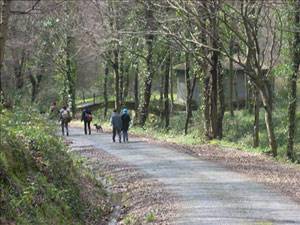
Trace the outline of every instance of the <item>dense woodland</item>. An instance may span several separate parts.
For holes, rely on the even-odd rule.
[[[171,0],[127,0],[122,1],[100,0],[30,0],[26,1],[10,0],[1,0],[0,41],[0,74],[1,102],[7,108],[19,105],[36,107],[41,112],[48,112],[51,102],[56,101],[61,105],[69,104],[75,118],[77,109],[82,103],[95,101],[100,104],[96,116],[102,119],[108,118],[110,110],[114,107],[119,110],[128,106],[134,116],[134,125],[142,127],[152,126],[166,133],[175,131],[182,136],[193,132],[193,138],[201,140],[225,140],[234,143],[246,141],[246,146],[255,148],[262,147],[276,157],[279,153],[293,161],[299,160],[300,144],[300,122],[299,98],[297,94],[300,58],[300,0],[207,0],[203,1]],[[179,80],[177,65],[184,71],[182,84]],[[238,85],[243,87],[243,98],[238,98]],[[177,96],[180,84],[183,89],[184,96]],[[243,82],[239,84],[238,73],[243,73]],[[243,136],[247,136],[247,141],[243,140]]]

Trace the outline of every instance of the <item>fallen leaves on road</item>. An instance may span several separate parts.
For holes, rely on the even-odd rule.
[[[201,145],[191,146],[172,143],[155,140],[147,137],[148,138],[143,138],[150,143],[159,144],[172,149],[190,154],[204,160],[212,161],[220,164],[227,168],[231,169],[242,174],[246,175],[255,181],[268,186],[288,196],[295,201],[300,202],[300,166],[295,164],[290,164],[277,161],[270,156],[257,153],[252,153],[230,148],[224,148],[214,145]]]
[[[84,150],[84,146],[81,150],[76,149],[76,153],[86,158],[86,166],[91,169],[95,175],[106,187],[106,188],[116,196],[121,196],[120,202],[115,204],[121,204],[121,211],[118,217],[116,224],[136,224],[140,225],[145,224],[167,225],[176,212],[175,197],[165,190],[162,184],[141,172],[132,166],[127,164],[113,156],[99,149],[94,149],[88,148]]]

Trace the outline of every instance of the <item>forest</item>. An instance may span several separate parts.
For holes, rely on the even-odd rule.
[[[52,103],[56,102],[59,108],[68,106],[72,114],[73,122],[78,120],[84,107],[92,111],[95,121],[108,129],[110,116],[113,109],[120,111],[127,107],[132,118],[131,132],[136,135],[142,135],[163,141],[190,146],[205,144],[212,146],[221,146],[266,155],[273,160],[289,164],[300,164],[300,82],[299,75],[300,53],[300,0],[81,0],[0,0],[0,92],[1,140],[1,147],[14,146],[12,140],[24,137],[24,150],[27,145],[24,136],[29,135],[43,146],[50,142],[61,146],[49,137],[41,140],[34,127],[34,120],[41,134],[47,132],[46,126],[50,123],[52,135],[59,127],[55,121],[41,122],[42,118],[47,117]],[[13,160],[14,156],[0,148],[0,182],[5,175],[7,161]],[[79,194],[75,191],[74,196]]]
[[[134,124],[141,126],[151,123],[166,131],[176,129],[183,134],[189,134],[191,125],[197,132],[197,138],[206,140],[225,139],[231,142],[242,142],[254,148],[261,146],[269,149],[275,158],[279,152],[295,162],[300,142],[296,129],[299,124],[299,107],[297,95],[299,60],[299,5],[298,1],[193,1],[176,0],[155,1],[2,1],[1,12],[1,85],[2,100],[11,105],[22,104],[35,105],[43,112],[47,111],[52,101],[56,101],[62,104],[68,102],[75,116],[77,106],[84,101],[92,102],[94,97],[100,105],[99,118],[106,118],[108,109],[113,106],[118,109],[127,105],[135,112]],[[245,140],[232,129],[240,130],[249,136]],[[238,120],[247,120],[247,127],[239,128],[245,124],[238,124]],[[180,126],[174,121],[176,117],[185,122]],[[149,115],[153,115],[153,119],[149,122]]]

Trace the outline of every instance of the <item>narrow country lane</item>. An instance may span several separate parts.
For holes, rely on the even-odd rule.
[[[101,151],[102,150],[126,162],[135,166],[142,171],[165,185],[167,190],[178,196],[180,211],[172,223],[178,225],[251,225],[296,224],[300,225],[300,206],[286,197],[274,191],[270,191],[267,187],[254,182],[242,175],[231,171],[217,164],[207,161],[203,161],[189,155],[172,150],[158,145],[150,144],[138,138],[132,138],[129,143],[112,143],[110,134],[93,134],[90,136],[83,135],[81,129],[75,128],[71,128],[71,135],[68,139],[73,142],[71,146],[93,146]]]

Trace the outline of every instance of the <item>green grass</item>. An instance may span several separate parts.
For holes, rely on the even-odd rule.
[[[67,152],[63,141],[56,137],[54,128],[48,125],[49,122],[32,109],[14,109],[12,112],[0,107],[0,185],[0,224],[84,224],[88,219],[92,222],[97,220],[104,214],[105,206],[97,207],[92,207],[90,203],[82,198],[82,179],[94,183],[91,179],[82,175],[80,170]],[[101,195],[106,195],[99,185],[97,190],[101,190]]]
[[[89,103],[93,103],[94,99],[93,97],[88,97],[90,98],[86,98],[85,101],[82,99],[78,99],[75,101],[76,105],[80,105],[86,103],[84,104]],[[103,102],[104,100],[103,96],[97,96],[96,95],[95,100],[96,103]],[[108,101],[114,101],[114,97],[112,96],[110,97],[109,97]]]
[[[143,128],[137,126],[133,126],[130,131],[136,134],[144,135],[160,140],[174,143],[191,145],[195,145],[204,143],[203,132],[202,128],[196,121],[200,120],[200,117],[196,115],[194,117],[192,120],[192,125],[189,129],[189,133],[186,135],[184,135],[185,116],[185,112],[177,112],[172,115],[170,119],[170,128],[167,132],[163,127],[162,123],[158,117],[151,114],[149,117],[145,127]]]
[[[88,97],[90,98],[86,98],[85,101],[82,99],[78,99],[75,101],[76,105],[79,105],[88,103],[92,103],[94,102],[94,98],[92,97]],[[95,98],[95,102],[97,103],[104,102],[104,100],[103,96],[96,96]],[[108,101],[115,101],[115,98],[112,96],[111,95],[108,99]],[[126,101],[134,100],[133,99],[133,98],[127,98]]]
[[[151,101],[154,100],[159,100],[160,98],[160,92],[158,91],[154,91],[153,93],[152,91],[151,100]],[[176,102],[177,99],[177,93],[173,93],[173,97]],[[169,93],[169,99],[171,99],[171,95]]]
[[[153,212],[151,212],[147,214],[145,219],[147,223],[150,223],[155,221],[156,219],[155,213]]]
[[[93,97],[87,97],[89,98],[85,98],[85,101],[81,98],[76,99],[76,105],[80,105],[84,103],[93,103],[94,99]],[[151,95],[151,101],[155,100],[159,100],[160,98],[160,93],[156,91]],[[100,96],[96,96],[95,100],[96,102],[97,103],[105,101],[102,95]],[[109,101],[113,101],[116,99],[112,96],[110,96],[108,100]],[[133,97],[129,97],[125,100],[129,101],[133,101],[134,100]],[[177,98],[177,94],[175,93],[173,95],[174,97],[175,102]]]
[[[123,219],[123,223],[126,225],[136,225],[137,223],[137,217],[134,215],[130,214],[128,215]]]

